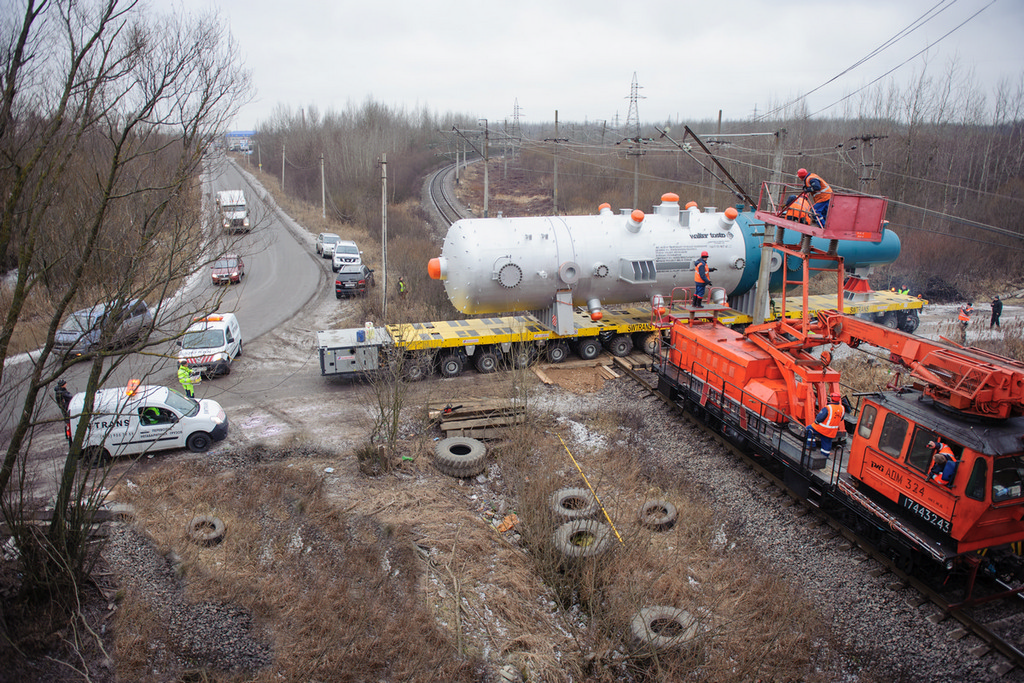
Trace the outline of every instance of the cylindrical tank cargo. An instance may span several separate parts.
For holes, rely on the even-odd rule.
[[[442,280],[453,306],[468,315],[543,309],[553,304],[559,291],[571,291],[573,305],[598,311],[602,305],[648,302],[657,295],[669,299],[674,288],[694,286],[694,264],[703,250],[708,252],[713,286],[724,288],[730,298],[747,292],[756,284],[761,258],[763,224],[750,213],[700,211],[693,205],[681,210],[676,195],[666,193],[651,215],[639,211],[616,213],[603,204],[598,215],[518,218],[463,219],[450,226],[440,258],[431,259],[428,270],[432,278]],[[886,230],[880,243],[840,241],[838,249],[848,270],[893,262],[900,253],[899,237]],[[774,254],[771,285],[778,288],[783,277],[781,254]],[[785,243],[796,244],[801,234],[787,230]],[[826,251],[829,241],[814,238],[812,245]]]
[[[709,264],[717,269],[712,282],[730,292],[740,284],[746,264],[757,255],[757,243],[737,227],[735,209],[727,213],[702,213],[694,208],[680,211],[677,198],[669,194],[650,216],[638,211],[616,215],[605,207],[597,216],[569,216],[459,220],[450,227],[440,257],[430,264],[431,276],[444,281],[447,294],[456,308],[470,315],[541,309],[551,305],[558,291],[571,290],[573,305],[594,309],[609,304],[649,301],[653,295],[670,296],[673,288],[694,286],[693,266],[703,250],[710,253]]]

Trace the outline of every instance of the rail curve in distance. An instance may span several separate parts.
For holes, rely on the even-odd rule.
[[[454,187],[455,165],[451,164],[436,171],[429,177],[428,188],[429,201],[431,205],[447,226],[463,218],[473,217],[472,213],[456,198]]]

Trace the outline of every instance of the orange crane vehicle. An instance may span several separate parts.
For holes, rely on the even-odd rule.
[[[1024,363],[980,350],[922,338],[843,314],[843,264],[833,245],[827,252],[812,248],[810,238],[875,240],[884,228],[885,198],[836,194],[824,225],[806,225],[785,218],[786,207],[775,204],[766,183],[756,216],[777,231],[796,230],[804,236],[796,246],[785,246],[766,229],[767,246],[802,264],[802,276],[783,285],[806,284],[811,269],[836,270],[836,309],[734,330],[718,322],[719,306],[699,308],[670,304],[665,338],[657,366],[660,392],[752,455],[802,497],[836,517],[875,544],[901,568],[940,581],[953,570],[964,570],[974,580],[978,569],[1024,584],[1024,572],[1018,554],[1024,533]],[[831,395],[841,391],[841,374],[831,367],[832,352],[840,345],[856,348],[870,345],[888,352],[888,359],[912,377],[911,384],[857,395],[856,417],[847,412],[845,426],[827,462],[809,442],[806,430]],[[945,443],[957,464],[950,482],[935,481],[931,441]],[[672,302],[690,302],[684,289]]]

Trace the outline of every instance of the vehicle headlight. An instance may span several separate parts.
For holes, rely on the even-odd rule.
[[[243,226],[248,227],[250,223],[249,218],[247,217],[243,219]]]
[[[223,423],[223,420],[220,415],[213,415],[212,417],[211,415],[211,420],[214,424],[219,425]]]
[[[216,360],[221,361],[227,361],[229,358],[227,354],[225,353],[218,353],[215,357]]]

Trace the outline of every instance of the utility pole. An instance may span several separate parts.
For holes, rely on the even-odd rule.
[[[285,154],[286,144],[282,142],[282,158],[281,181],[281,188],[283,193],[285,187],[285,164],[286,156]]]
[[[383,279],[381,291],[382,293],[382,319],[387,321],[387,295],[388,289],[387,266],[388,262],[387,255],[387,192],[386,153],[382,153],[381,162],[382,173],[381,177],[382,187],[382,198],[381,202],[382,210],[382,263]]]
[[[757,325],[765,322],[769,311],[770,291],[771,260],[774,251],[768,244],[783,240],[783,232],[781,227],[776,237],[776,226],[765,223],[760,268],[756,288],[756,295],[753,316],[753,324]],[[784,128],[776,132],[775,151],[772,175],[769,187],[781,187],[784,157],[784,142],[787,132]],[[785,263],[781,266],[785,269]]]
[[[484,187],[483,206],[484,218],[489,217],[489,131],[487,119],[481,119],[484,123],[484,159],[485,163],[484,170]]]
[[[558,193],[558,143],[568,141],[568,139],[558,138],[559,129],[558,112],[559,111],[555,110],[555,138],[545,139],[555,144],[553,155],[553,213],[557,216],[559,212]]]
[[[325,183],[324,160],[324,156],[322,152],[321,154],[320,160],[321,172],[322,198],[322,217],[325,221],[326,218],[325,207]]]

